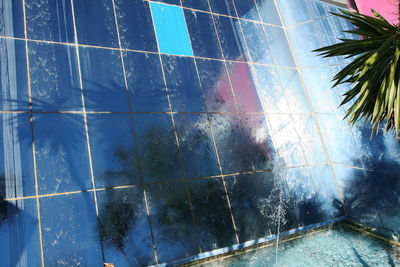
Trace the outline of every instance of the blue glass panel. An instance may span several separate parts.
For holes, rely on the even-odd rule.
[[[309,3],[312,16],[316,19],[317,18],[328,16],[330,15],[329,12],[338,12],[338,8],[332,5],[323,3],[322,1],[316,0],[308,0]]]
[[[161,65],[159,56],[154,54],[130,52],[124,52],[124,62],[127,81],[131,106],[133,111],[138,112],[156,112],[169,111],[169,107]]]
[[[0,163],[0,199],[5,198],[15,198],[35,195],[35,184],[33,162],[32,139],[32,133],[30,125],[30,114],[14,114],[7,113],[1,115],[0,134]]]
[[[266,36],[265,35],[262,24],[242,20],[241,23],[244,35],[251,58],[253,63],[260,63],[273,65],[274,64],[271,52],[268,45]],[[243,41],[243,47],[245,43]]]
[[[112,263],[116,266],[138,266],[151,265],[155,264],[155,259],[148,218],[145,205],[143,191],[143,187],[135,187],[122,189],[101,191],[97,192],[97,197],[99,209],[99,227],[103,243],[105,262]]]
[[[343,121],[340,116],[328,116],[319,115],[317,118],[320,130],[325,143],[326,148],[329,156],[332,162],[358,167],[362,167],[360,160],[360,156],[353,137],[348,125],[347,121]]]
[[[205,111],[201,90],[193,58],[172,56],[162,56],[163,64],[166,81],[173,111],[180,112],[201,112]]]
[[[390,173],[399,173],[400,167],[400,148],[397,140],[393,137],[392,133],[390,133],[383,135],[385,125],[382,125],[377,135],[376,134],[376,129],[374,130],[374,134],[371,139],[372,127],[367,123],[364,127],[361,122],[355,125],[352,129],[356,142],[360,150],[362,160],[367,170],[380,171]]]
[[[112,111],[129,112],[129,105],[126,88],[124,81],[124,75],[119,51],[113,50],[94,48],[82,47],[79,49],[80,55],[80,60],[82,72],[82,78],[86,109],[92,111]]]
[[[182,7],[173,6],[151,2],[150,4],[159,47],[161,53],[192,56],[193,54],[183,12]]]
[[[287,30],[288,37],[294,53],[296,57],[297,64],[301,67],[310,66],[323,66],[328,64],[325,58],[318,56],[317,57],[318,53],[312,51],[321,47],[322,46],[319,39],[313,22],[303,24],[289,28]],[[297,14],[300,11],[296,11]],[[295,10],[294,8],[290,10]]]
[[[300,142],[302,147],[308,164],[324,163],[328,162],[321,140],[320,136],[316,127],[315,121],[312,115],[297,115],[293,114],[291,116],[293,120],[293,126],[299,137]]]
[[[70,0],[45,0],[43,1],[27,0],[25,1],[26,11],[26,16],[27,34],[28,38],[32,39],[53,41],[60,42],[73,43],[75,42],[72,12]]]
[[[310,20],[312,19],[307,1],[301,0],[277,0],[278,7],[284,23],[287,26],[300,23],[306,21]]]
[[[265,110],[270,113],[282,112],[285,113],[289,112],[289,107],[287,97],[282,89],[278,75],[277,70],[273,67],[263,66],[259,65],[255,65],[254,67],[256,74],[257,82],[257,92]]]
[[[202,10],[206,11],[210,11],[209,10],[208,0],[183,0],[181,1],[183,6],[186,7],[194,9]]]
[[[251,20],[260,21],[260,18],[255,1],[253,0],[234,0],[235,5],[237,13],[240,18],[250,19]]]
[[[304,89],[300,79],[299,73],[295,69],[281,68],[277,68],[278,74],[281,81],[282,86],[285,98],[289,105],[289,109],[291,112],[306,113],[311,113],[308,100],[304,91]]]
[[[270,235],[269,226],[267,222],[267,216],[262,208],[263,200],[259,193],[259,187],[255,178],[251,173],[247,175],[233,176],[225,178],[227,188],[232,210],[234,217],[240,242],[242,243],[251,240]]]
[[[137,160],[136,147],[135,148],[132,122],[129,114],[88,114],[87,117],[93,167],[95,179],[96,187],[112,187],[124,185],[134,185],[140,183],[140,173]]]
[[[243,115],[242,120],[244,127],[244,133],[246,140],[247,145],[250,152],[255,171],[256,170],[262,170],[271,169],[272,165],[272,161],[276,158],[276,154],[273,146],[266,119],[265,115],[257,114],[250,115]]]
[[[155,0],[153,1],[165,3],[173,5],[178,5],[179,7],[180,3],[180,0]]]
[[[19,1],[1,0],[1,6],[0,13],[1,11],[0,22],[0,35],[4,36],[24,38],[24,29],[23,6],[23,1]]]
[[[147,1],[130,1],[116,0],[115,5],[117,18],[121,43],[122,48],[137,50],[152,51],[157,51],[157,46],[151,14],[149,4]]]
[[[189,188],[192,204],[194,211],[201,247],[203,251],[207,251],[232,245],[236,243],[236,240],[230,211],[227,203],[226,196],[223,185],[220,179],[203,179],[189,182]]]
[[[38,184],[40,194],[45,194],[85,190],[93,188],[89,169],[89,163],[87,143],[83,118],[82,114],[34,114],[34,128]]]
[[[170,115],[164,114],[134,114],[134,121],[137,139],[140,158],[143,171],[144,182],[147,183],[170,180],[176,180],[183,179],[183,175],[173,127]]]
[[[219,45],[217,34],[215,30],[214,24],[212,19],[211,14],[206,13],[202,12],[198,12],[191,10],[185,10],[185,14],[187,26],[190,34],[190,38],[193,48],[193,52],[195,56],[211,58],[215,58],[222,59],[221,49]]]
[[[209,0],[210,5],[213,13],[228,15],[235,17],[236,17],[236,14],[232,0],[223,0],[225,1],[217,0]]]
[[[312,104],[315,113],[321,113],[340,114],[343,112],[339,107],[341,101],[340,97],[334,89],[332,89],[333,83],[331,82],[333,75],[328,67],[321,67],[319,68],[312,68],[302,69],[301,72],[303,80],[307,89],[308,95]]]
[[[217,159],[209,126],[209,122],[206,115],[200,114],[178,114],[174,116],[179,139],[180,147],[182,153],[186,176],[191,178],[198,177],[205,177],[219,175],[220,171]]]
[[[155,245],[157,249],[157,254],[159,262],[167,262],[173,260],[190,256],[199,253],[199,245],[196,234],[196,231],[190,206],[187,196],[187,191],[184,183],[167,183],[169,184],[147,186],[146,188],[148,199],[151,222]]]
[[[293,56],[288,43],[288,39],[287,39],[283,29],[279,27],[275,27],[266,25],[263,26],[267,34],[268,41],[272,52],[272,55],[275,61],[275,64],[279,66],[291,67],[295,67],[295,62],[294,64]]]
[[[218,151],[223,171],[226,174],[252,170],[252,164],[248,149],[244,141],[246,139],[243,135],[243,127],[239,117],[234,115],[224,114],[216,114],[211,116],[211,122]]]
[[[291,194],[296,211],[297,215],[301,225],[308,225],[312,224],[317,223],[325,219],[321,211],[321,205],[319,200],[316,196],[315,191],[311,177],[308,169],[304,168],[298,168],[294,169],[289,169],[286,176],[289,190]]]
[[[339,196],[338,190],[329,165],[325,164],[323,165],[318,165],[310,167],[311,174],[314,184],[317,196],[321,204],[321,209],[323,214],[325,218],[330,219],[340,216],[344,215],[343,205]]]
[[[74,0],[74,11],[76,22],[77,37],[80,44],[94,45],[108,47],[118,47],[118,38],[116,30],[116,26],[114,12],[112,0],[84,1]]]
[[[29,46],[30,77],[32,97],[32,105],[34,110],[45,111],[74,110],[82,110],[82,95],[80,85],[77,60],[77,56],[75,47],[56,44],[37,43],[31,42]]]
[[[243,112],[262,112],[262,108],[253,80],[252,74],[250,70],[250,65],[246,63],[227,62],[227,66],[231,83],[239,109]]]
[[[291,115],[285,115],[269,115],[269,119],[271,126],[273,144],[279,154],[279,156],[283,158],[288,166],[292,166],[301,165],[305,164],[304,156],[301,144],[298,135],[294,126],[293,120]]]
[[[274,0],[256,0],[257,3],[260,15],[263,22],[266,23],[280,26],[282,25],[279,16],[277,9],[275,5]]]
[[[384,226],[389,229],[393,231],[400,232],[400,218],[399,214],[400,210],[400,181],[398,173],[371,172],[367,172],[368,179],[371,183],[372,189],[376,196],[377,204],[379,210],[381,214]],[[397,171],[399,170],[399,166],[397,166]]]
[[[0,100],[1,110],[29,110],[29,96],[27,74],[26,52],[25,47],[25,42],[23,41],[0,38],[0,58],[2,63],[0,80],[1,94]]]
[[[381,223],[374,194],[368,184],[364,171],[362,170],[335,165],[333,165],[333,170],[341,192],[347,213],[357,219],[371,224],[377,226],[381,226]]]
[[[99,266],[103,265],[99,234],[97,224],[97,219],[94,200],[92,191],[87,193],[82,193],[42,198],[40,204],[44,260],[45,264],[51,266],[72,266],[76,265],[93,266]]]
[[[243,52],[246,48],[244,43],[241,43],[241,40],[243,40],[242,33],[238,24],[238,20],[234,18],[222,16],[215,15],[214,18],[215,23],[224,56],[225,59],[239,61],[246,61],[246,57]]]
[[[42,266],[41,258],[39,232],[37,214],[36,199],[25,199],[6,202],[0,200],[0,252],[1,264],[4,266]]]
[[[340,41],[336,38],[341,38],[341,33],[333,31],[330,21],[331,23],[331,17],[326,18],[320,19],[315,21],[315,25],[318,36],[319,35],[321,42],[321,47],[331,45],[339,42]],[[325,59],[330,63],[328,64],[336,64],[343,63],[340,61],[342,61],[340,57],[330,57]]]
[[[257,192],[259,196],[257,208],[267,219],[270,230],[272,234],[276,234],[278,230],[278,226],[280,232],[291,230],[299,227],[289,194],[288,193],[286,184],[284,177],[280,177],[278,174],[282,170],[278,170],[271,172],[263,172],[254,174],[257,186]]]
[[[201,82],[208,113],[209,112],[236,112],[236,105],[234,97],[233,97],[228,75],[225,68],[224,62],[220,61],[212,60],[205,60],[197,59],[196,62],[198,67],[199,75]]]

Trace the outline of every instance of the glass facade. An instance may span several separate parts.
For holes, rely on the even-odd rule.
[[[116,266],[142,266],[168,262],[309,225],[348,215],[375,226],[400,232],[400,153],[400,146],[391,134],[370,138],[371,130],[366,126],[349,127],[342,119],[344,108],[338,108],[345,87],[331,88],[332,76],[350,59],[317,57],[311,50],[336,42],[338,37],[353,37],[343,31],[351,26],[328,13],[338,8],[316,0],[102,0],[90,1],[68,0],[0,0],[0,87],[0,255],[4,266],[100,266],[104,263],[112,263]]]

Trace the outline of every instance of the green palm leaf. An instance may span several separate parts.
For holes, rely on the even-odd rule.
[[[353,58],[355,59],[333,77],[334,87],[343,84],[351,84],[352,88],[344,94],[344,98],[341,105],[351,102],[352,104],[346,112],[346,117],[352,125],[361,120],[372,125],[372,130],[379,129],[379,125],[385,125],[385,133],[392,130],[398,137],[400,128],[400,38],[400,31],[398,25],[392,25],[379,14],[373,10],[374,17],[369,16],[340,9],[341,13],[331,13],[335,15],[347,20],[354,25],[354,29],[345,32],[361,36],[361,39],[338,39],[342,42],[314,50],[324,57],[329,57],[342,56],[346,58]]]

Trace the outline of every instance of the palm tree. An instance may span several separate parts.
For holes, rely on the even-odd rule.
[[[346,58],[353,58],[352,62],[342,69],[333,79],[334,83],[334,87],[340,84],[351,84],[351,89],[344,94],[344,98],[341,105],[348,103],[351,104],[346,113],[346,118],[349,118],[349,123],[353,125],[358,121],[362,120],[366,123],[372,123],[372,132],[376,128],[378,133],[379,125],[384,125],[384,132],[393,131],[400,144],[399,132],[400,126],[400,69],[399,65],[400,47],[400,30],[399,25],[392,25],[388,21],[375,11],[373,10],[374,17],[342,10],[341,13],[330,13],[349,21],[355,28],[346,32],[360,36],[360,39],[338,39],[342,42],[315,50],[325,57],[343,56]]]

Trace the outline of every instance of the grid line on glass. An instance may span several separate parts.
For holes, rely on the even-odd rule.
[[[101,250],[103,262],[105,262],[105,259],[103,245],[102,236],[101,232],[99,228],[99,213],[97,197],[95,184],[94,177],[92,161],[90,143],[88,130],[87,119],[83,87],[82,74],[79,51],[78,40],[76,25],[75,15],[74,8],[74,0],[71,0],[71,5],[73,25],[75,41],[75,47],[77,59],[78,71],[81,93],[82,105],[83,117],[85,128],[86,139],[87,143],[87,147],[89,160],[89,164],[91,179],[93,190],[94,201],[97,218],[97,225],[100,237]]]
[[[30,79],[29,62],[29,54],[27,36],[26,10],[25,5],[25,0],[23,0],[22,5],[23,5],[24,27],[24,39],[25,43],[26,61],[26,67],[28,83],[29,99],[29,105],[30,121],[32,140],[32,152],[34,169],[35,189],[35,196],[37,208],[38,223],[39,237],[40,245],[41,259],[42,267],[44,267],[44,255],[43,248],[42,231],[40,211],[40,203],[38,195],[38,181],[36,163],[35,144],[34,135],[32,105],[31,83]]]
[[[157,250],[156,249],[153,232],[150,215],[147,197],[146,190],[145,186],[143,185],[144,181],[143,177],[143,173],[140,160],[135,128],[133,120],[131,102],[129,98],[128,84],[127,79],[123,54],[123,52],[121,49],[121,41],[120,37],[118,21],[117,16],[115,4],[115,0],[112,0],[114,16],[116,27],[118,41],[118,45],[120,52],[121,61],[126,92],[129,105],[130,117],[134,139],[135,147],[136,151],[136,155],[138,163],[141,183],[143,190],[144,198],[146,209],[147,216],[150,232],[154,254],[156,264],[158,264]]]

